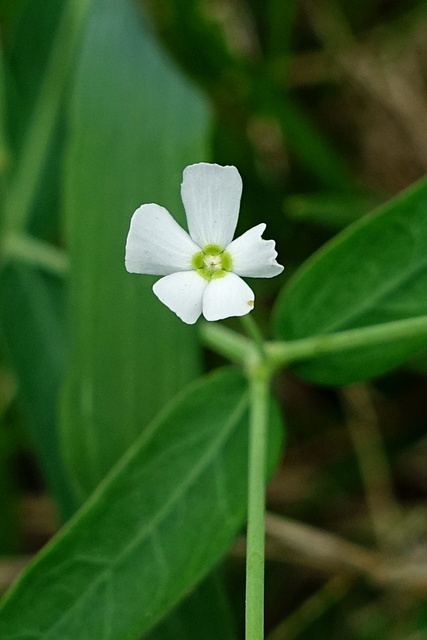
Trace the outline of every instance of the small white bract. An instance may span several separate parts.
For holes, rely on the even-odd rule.
[[[145,204],[138,208],[133,215],[127,239],[125,263],[127,271],[133,273],[165,276],[154,284],[153,291],[158,298],[187,324],[194,324],[202,313],[209,322],[235,316],[242,316],[250,312],[254,305],[254,293],[240,276],[268,278],[276,276],[284,270],[276,261],[275,242],[261,237],[267,225],[259,224],[232,241],[238,218],[242,186],[240,174],[234,166],[220,166],[215,164],[201,163],[188,166],[184,171],[181,192],[187,218],[189,234],[180,227],[166,209],[156,204]]]

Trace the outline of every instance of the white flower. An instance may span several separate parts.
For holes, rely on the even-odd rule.
[[[242,316],[250,312],[254,305],[254,293],[240,276],[269,278],[280,274],[284,268],[276,262],[275,241],[261,239],[267,225],[261,223],[233,241],[233,237],[237,224],[242,187],[242,180],[235,166],[221,166],[214,164],[200,163],[188,166],[184,171],[181,192],[187,218],[189,234],[178,225],[166,209],[156,204],[145,204],[138,208],[133,215],[127,239],[125,263],[127,271],[133,273],[165,276],[154,284],[153,291],[158,298],[187,324],[194,324],[202,313],[209,322],[233,316]]]

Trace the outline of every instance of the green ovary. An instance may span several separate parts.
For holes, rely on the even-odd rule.
[[[202,277],[208,280],[224,277],[226,273],[232,270],[232,259],[230,254],[216,245],[206,245],[202,250],[202,251],[195,254],[192,259],[192,265]]]

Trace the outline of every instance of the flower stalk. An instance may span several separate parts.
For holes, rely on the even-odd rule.
[[[263,344],[264,355],[264,366],[268,368],[271,374],[296,362],[314,359],[321,356],[366,347],[373,346],[410,339],[427,338],[427,315],[404,319],[360,328],[288,341],[268,341]],[[252,341],[233,331],[219,326],[203,324],[201,328],[202,340],[215,351],[244,366],[252,359],[254,352],[257,348],[257,341],[249,330]]]
[[[265,554],[265,488],[266,466],[266,443],[268,410],[269,376],[265,367],[261,364],[250,373],[250,410],[249,443],[248,494],[248,511],[246,567],[246,640],[264,640],[264,576]]]
[[[246,640],[264,640],[264,581],[265,549],[265,495],[266,461],[268,414],[269,400],[269,383],[273,372],[264,348],[264,339],[253,317],[245,316],[240,319],[251,340],[218,324],[202,324],[202,336],[205,342],[219,353],[242,365],[249,380],[250,402],[248,472],[248,507],[246,569]]]
[[[241,316],[241,322],[248,335],[252,339],[255,344],[258,351],[260,357],[263,359],[266,357],[264,345],[265,345],[265,340],[262,334],[260,329],[255,321],[251,315]]]

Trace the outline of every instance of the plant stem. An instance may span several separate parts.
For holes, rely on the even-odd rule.
[[[243,364],[249,356],[249,354],[255,350],[250,340],[242,335],[223,326],[218,323],[212,322],[205,322],[200,324],[200,333],[204,343],[221,355],[238,364]]]
[[[410,338],[416,339],[420,350],[423,344],[427,345],[427,315],[424,315],[340,332],[287,341],[275,341],[260,343],[261,334],[255,324],[256,338],[253,331],[254,327],[251,321],[252,327],[242,318],[244,326],[253,339],[252,341],[236,332],[212,323],[207,323],[201,326],[201,333],[204,340],[212,349],[240,364],[246,363],[255,356],[261,355],[265,366],[269,368],[271,373],[294,362],[314,359],[323,355],[348,351],[359,348],[391,343]]]
[[[23,145],[23,149],[14,175],[10,183],[5,204],[5,221],[11,229],[18,232],[25,229],[42,171],[57,120],[62,98],[69,79],[69,75],[83,25],[90,8],[90,0],[70,0],[64,6],[57,33],[32,117]]]
[[[240,317],[240,319],[245,330],[252,339],[256,345],[260,356],[264,359],[265,357],[265,347],[264,349],[265,340],[263,336],[259,327],[253,318],[251,314],[247,314],[247,315]]]
[[[427,344],[427,315],[388,322],[366,327],[311,337],[284,342],[273,342],[267,343],[266,350],[273,367],[277,368],[286,366],[295,361],[313,359],[321,355],[349,350],[367,346],[373,346],[390,342],[398,342],[402,339],[411,338],[425,338]]]
[[[250,414],[248,490],[248,517],[246,563],[246,640],[263,640],[264,636],[264,556],[265,534],[265,469],[268,396],[268,377],[264,368],[260,367],[252,371],[250,378],[251,407]]]
[[[12,260],[16,260],[22,263],[27,264],[45,271],[60,278],[65,278],[68,273],[68,259],[65,251],[50,244],[24,233],[10,233],[5,234],[3,241],[0,245],[1,253],[1,257],[3,261]]]

